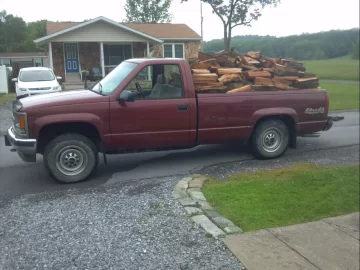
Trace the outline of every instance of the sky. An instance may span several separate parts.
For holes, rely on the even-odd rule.
[[[359,0],[343,0],[339,1],[331,0],[281,0],[277,7],[267,7],[263,12],[261,17],[249,27],[236,27],[233,31],[233,36],[253,34],[258,35],[263,35],[284,36],[305,33],[312,33],[334,29],[347,29],[359,27]],[[56,21],[80,21],[101,16],[120,22],[125,18],[125,12],[123,7],[125,4],[125,0],[103,0],[99,1],[69,0],[54,1],[44,0],[0,0],[0,10],[6,10],[8,14],[20,16],[27,22],[44,19]],[[201,33],[200,4],[200,0],[190,0],[186,3],[181,3],[181,0],[173,0],[170,10],[174,17],[172,23],[185,23],[199,34]],[[203,16],[203,37],[205,41],[221,38],[223,37],[223,28],[221,20],[213,13],[209,4],[202,4]]]

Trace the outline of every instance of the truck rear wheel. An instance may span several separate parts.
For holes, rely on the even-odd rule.
[[[259,124],[256,128],[251,141],[252,147],[255,157],[262,159],[267,159],[276,158],[284,154],[288,147],[290,139],[289,129],[283,121],[276,119],[270,119],[272,120],[267,120]]]
[[[65,134],[59,136],[54,139],[46,146],[44,154],[44,163],[51,176],[58,181],[65,183],[76,183],[87,179],[94,171],[98,163],[98,156],[95,145],[91,140],[84,136],[79,134]]]

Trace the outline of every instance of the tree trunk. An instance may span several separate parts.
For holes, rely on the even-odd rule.
[[[232,27],[231,29],[231,25],[229,22],[227,34],[227,38],[226,42],[227,42],[225,46],[225,50],[227,51],[230,51],[231,41],[231,36],[232,32],[231,34]]]
[[[228,43],[228,38],[227,27],[224,23],[224,49],[227,50],[229,49],[227,49]]]

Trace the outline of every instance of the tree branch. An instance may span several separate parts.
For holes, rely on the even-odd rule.
[[[222,16],[220,14],[214,6],[213,4],[209,3],[213,9],[213,10],[222,21],[225,26],[226,24],[226,23]]]

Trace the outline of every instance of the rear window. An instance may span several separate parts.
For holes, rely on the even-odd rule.
[[[53,73],[49,70],[30,70],[28,71],[23,71],[20,73],[19,80],[25,82],[44,81],[50,81],[55,79],[55,77]]]

